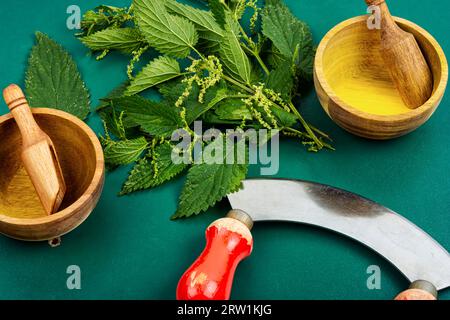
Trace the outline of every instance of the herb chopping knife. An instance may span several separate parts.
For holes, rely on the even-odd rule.
[[[57,211],[63,200],[66,190],[66,186],[59,161],[53,143],[49,137],[38,125],[34,118],[27,101],[22,91],[19,86],[12,84],[3,90],[3,97],[15,120],[22,136],[22,150],[21,157],[24,167],[28,174],[33,184],[37,194],[47,214],[51,214]]]
[[[207,246],[201,255],[183,275],[178,285],[177,292],[177,299],[229,299],[234,271],[240,260],[250,255],[253,243],[250,231],[254,221],[283,221],[310,224],[340,233],[358,241],[382,255],[400,270],[412,283],[410,288],[397,296],[396,300],[437,300],[437,291],[450,286],[450,254],[426,233],[411,222],[398,214],[374,202],[350,192],[325,185],[298,180],[268,179],[251,179],[243,181],[243,189],[227,196],[233,209],[227,216],[212,223],[207,230]]]

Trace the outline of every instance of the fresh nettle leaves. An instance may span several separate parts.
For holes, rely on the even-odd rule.
[[[147,65],[132,79],[131,83],[124,94],[128,95],[136,94],[142,91],[182,75],[179,64],[175,59],[165,56],[160,56],[152,61]]]
[[[133,19],[130,13],[130,8],[122,8],[111,6],[104,5],[100,5],[92,10],[87,11],[84,15],[82,20],[80,24],[82,32],[79,33],[78,36],[88,36],[99,31],[109,28],[112,29],[121,27],[127,22]]]
[[[90,109],[89,93],[81,77],[77,67],[71,56],[57,43],[41,32],[36,32],[36,44],[32,49],[29,57],[25,80],[25,87],[28,100],[31,107],[44,107],[58,109],[72,114],[83,120],[88,116]]]
[[[186,18],[175,15],[169,14],[165,5],[165,1],[157,0],[134,0],[134,10],[138,26],[150,44],[159,51],[164,54],[178,58],[183,58],[187,57],[198,41],[198,34],[193,23]]]
[[[297,139],[311,151],[332,148],[327,142],[329,136],[307,123],[292,102],[300,86],[312,78],[312,64],[315,52],[309,27],[294,16],[281,0],[267,0],[262,8],[257,6],[257,0],[208,0],[199,8],[171,0],[134,0],[127,9],[102,5],[86,13],[81,24],[80,41],[93,51],[99,53],[98,59],[104,58],[108,52],[115,50],[131,56],[127,72],[129,80],[114,90],[101,101],[98,111],[105,124],[106,133],[102,140],[107,161],[110,167],[135,163],[123,188],[121,194],[152,188],[170,180],[187,170],[187,177],[174,218],[187,217],[204,211],[229,193],[238,190],[247,172],[248,163],[244,156],[244,162],[228,163],[225,159],[238,154],[237,150],[225,150],[218,139],[211,142],[201,140],[194,131],[194,121],[202,121],[205,130],[216,126],[236,129],[263,128],[273,132],[278,129],[282,134]],[[188,147],[182,155],[188,162],[174,162],[172,156],[180,153],[179,147],[169,140],[175,131],[189,137]],[[195,161],[195,150],[198,145],[206,152],[213,147],[219,161],[212,163]],[[156,54],[139,72],[134,72],[135,65],[150,48]],[[154,88],[159,92],[161,99],[147,99],[139,95]]]
[[[184,124],[181,115],[175,106],[162,102],[157,102],[146,99],[139,96],[131,96],[115,99],[112,101],[114,105],[119,106],[129,120],[141,127],[142,131],[150,136],[165,138],[169,138],[175,130],[182,128]]]
[[[131,54],[145,45],[145,41],[143,36],[138,29],[134,28],[116,28],[110,29],[108,28],[82,38],[82,42],[93,51],[102,51],[103,56],[110,50],[117,50],[122,52],[126,54]]]
[[[179,163],[175,164],[172,160],[173,147],[170,143],[166,142],[153,148],[146,157],[143,158],[138,161],[132,170],[127,180],[124,184],[121,193],[123,195],[136,191],[150,188],[158,186],[182,173],[187,166],[185,163]]]
[[[148,143],[144,137],[140,137],[132,140],[128,140],[114,141],[108,137],[101,140],[104,147],[104,151],[105,159],[106,163],[113,165],[125,165],[133,162],[138,160],[141,154],[147,149]]]
[[[290,63],[297,77],[308,80],[312,77],[313,63],[315,52],[312,36],[309,26],[305,23],[299,20],[293,15],[285,4],[279,2],[275,4],[270,4],[265,7],[262,14],[262,33],[272,41],[272,51],[273,59],[271,60],[277,68],[286,61]]]
[[[225,20],[225,32],[220,47],[220,52],[219,54],[223,62],[231,77],[243,81],[247,85],[251,85],[251,68],[250,61],[240,43],[240,32],[238,22],[232,18],[230,14],[227,14]]]
[[[245,161],[238,161],[237,147],[231,148],[226,148],[226,137],[219,136],[205,148],[204,153],[208,153],[208,157],[217,157],[220,159],[226,159],[230,156],[235,159],[228,164],[224,163],[222,164],[206,160],[202,163],[192,165],[188,172],[187,179],[182,191],[178,209],[173,218],[179,218],[199,213],[206,210],[213,205],[227,194],[239,190],[241,186],[241,181],[245,178],[248,169],[248,165]],[[243,157],[247,157],[246,152]],[[212,152],[208,152],[210,148]]]

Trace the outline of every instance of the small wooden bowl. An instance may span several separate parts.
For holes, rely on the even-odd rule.
[[[10,113],[0,117],[0,136],[2,141],[0,148],[0,233],[16,239],[31,241],[51,240],[69,232],[82,223],[90,214],[99,200],[104,182],[104,160],[101,146],[94,132],[83,122],[74,116],[58,110],[42,108],[34,108],[32,112],[39,126],[47,133],[54,143],[61,165],[67,187],[67,191],[59,212],[51,215],[46,214],[21,163],[21,136],[17,126]]]
[[[379,48],[380,40],[380,30],[368,30],[367,23],[368,16],[360,16],[348,20],[341,23],[328,32],[321,42],[317,50],[314,69],[314,78],[315,86],[321,105],[333,121],[346,130],[356,135],[367,138],[381,140],[390,139],[404,135],[416,129],[428,120],[438,106],[443,97],[448,79],[448,64],[444,53],[437,41],[426,31],[410,21],[399,18],[394,18],[401,28],[413,34],[417,40],[432,71],[434,82],[433,94],[425,104],[416,109],[409,109],[405,106],[392,81],[382,59]]]

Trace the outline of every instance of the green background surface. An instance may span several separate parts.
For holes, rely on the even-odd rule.
[[[168,219],[175,210],[184,177],[152,190],[125,197],[116,196],[130,168],[125,167],[107,175],[105,188],[98,206],[86,222],[63,238],[62,246],[52,249],[45,243],[26,243],[0,236],[0,299],[174,299],[178,279],[204,247],[204,228],[227,212],[227,202],[222,203],[198,217],[173,222]],[[280,151],[280,170],[276,177],[305,179],[333,185],[358,193],[383,204],[408,218],[428,232],[446,248],[450,248],[450,147],[448,94],[433,117],[420,129],[402,138],[385,142],[368,141],[348,134],[330,121],[322,110],[313,89],[300,106],[307,119],[334,137],[336,152],[309,153],[295,140],[282,140]],[[252,256],[243,262],[237,270],[232,298],[237,299],[390,299],[408,286],[408,282],[396,269],[377,254],[356,242],[330,232],[307,226],[283,223],[257,224],[253,230],[254,248]],[[124,80],[128,58],[113,54],[98,63],[66,27],[67,5],[78,4],[83,13],[104,1],[43,0],[39,1],[26,0],[0,3],[1,30],[0,71],[0,88],[12,82],[22,84],[29,51],[33,44],[35,30],[45,32],[65,47],[73,56],[90,91],[93,109],[99,99]],[[286,0],[296,15],[310,24],[317,44],[330,28],[348,18],[366,13],[365,1],[303,0]],[[390,3],[391,11],[424,27],[438,40],[446,53],[450,52],[448,13],[450,1],[395,0]],[[82,290],[66,289],[66,268],[72,264],[80,266],[82,274]],[[382,273],[381,290],[369,290],[366,285],[368,275],[365,270],[371,265],[379,265]],[[93,113],[87,123],[98,133],[102,132],[100,119]],[[109,0],[106,4],[125,6],[130,2]],[[255,166],[250,169],[250,176],[258,176],[260,170]],[[450,290],[442,291],[441,298],[450,299]],[[0,115],[8,110],[2,101]]]

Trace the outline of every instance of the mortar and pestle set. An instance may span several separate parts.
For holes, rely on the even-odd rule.
[[[399,137],[416,129],[429,119],[438,106],[444,95],[448,78],[448,65],[443,50],[435,39],[426,31],[417,25],[407,20],[391,16],[385,0],[365,0],[368,5],[375,9],[380,28],[371,29],[368,25],[368,15],[360,16],[342,22],[329,31],[318,46],[314,66],[314,82],[318,97],[324,110],[333,121],[346,130],[356,135],[370,139],[383,140]]]
[[[74,116],[56,109],[38,108],[30,109],[21,89],[15,85],[11,85],[3,91],[4,100],[12,113],[0,117],[0,135],[2,142],[0,146],[0,233],[16,239],[31,241],[49,240],[51,244],[58,244],[59,237],[74,229],[88,217],[99,200],[104,181],[104,162],[102,148],[95,134],[85,123]]]

